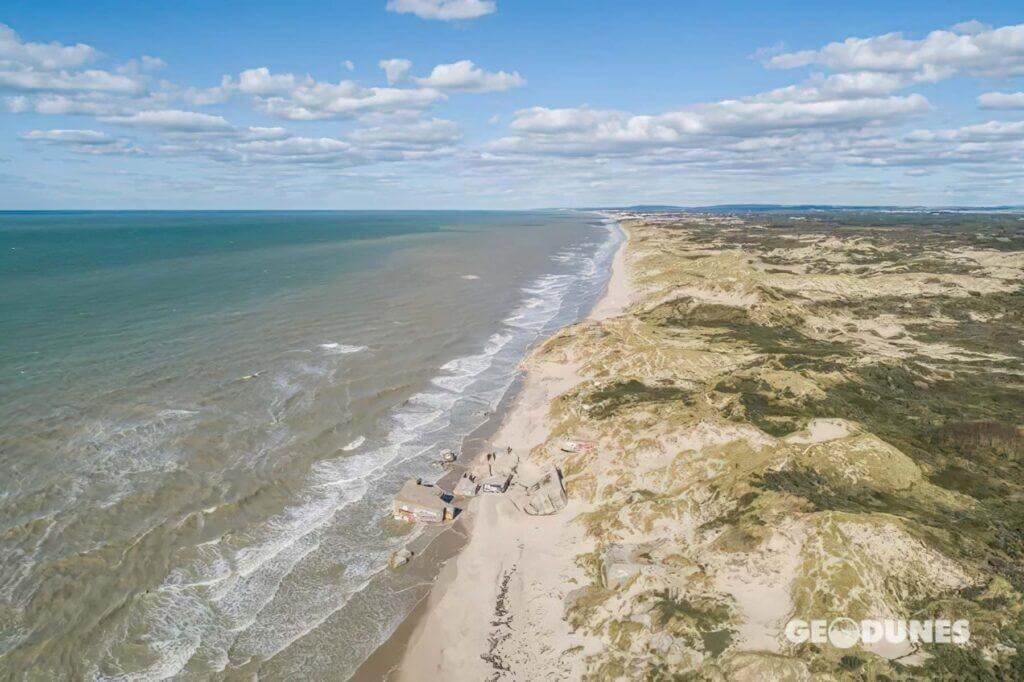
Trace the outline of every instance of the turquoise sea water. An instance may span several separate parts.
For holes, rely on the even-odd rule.
[[[386,520],[391,493],[409,476],[437,477],[430,460],[484,422],[512,384],[516,364],[531,344],[586,313],[603,286],[619,232],[597,215],[565,212],[0,212],[0,571],[0,674],[65,679],[264,676],[316,675],[345,678],[411,606],[405,594],[386,591],[372,580],[409,531]]]

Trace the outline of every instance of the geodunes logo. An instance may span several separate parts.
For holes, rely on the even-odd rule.
[[[970,625],[968,620],[933,619],[929,620],[869,619],[858,621],[845,617],[830,620],[822,619],[807,620],[795,619],[788,621],[785,630],[785,636],[791,642],[797,644],[807,643],[820,644],[828,643],[837,648],[847,649],[859,644],[874,644],[883,642],[895,644],[906,642],[914,643],[966,645],[970,638]]]

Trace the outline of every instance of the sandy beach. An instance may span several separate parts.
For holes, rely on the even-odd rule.
[[[0,396],[0,681],[634,682],[890,682],[1024,679],[1024,1],[933,3],[655,3],[390,0],[249,5],[112,1],[101,19],[90,2],[8,2],[0,22]]]
[[[566,593],[575,587],[580,570],[573,562],[583,538],[578,527],[568,522],[580,512],[580,501],[570,498],[568,508],[553,516],[529,516],[519,511],[505,495],[475,497],[444,539],[443,565],[429,593],[391,637],[362,666],[353,679],[424,680],[440,675],[458,679],[484,679],[498,670],[513,668],[526,677],[557,669],[572,676],[574,664],[561,653],[577,644],[561,614]],[[576,364],[544,361],[532,356],[524,360],[522,384],[512,406],[489,442],[493,450],[509,447],[521,454],[520,476],[528,481],[539,469],[526,455],[548,439],[550,402],[584,380]],[[629,236],[628,231],[615,256],[606,290],[586,319],[596,321],[616,316],[627,308],[633,295],[626,263]]]
[[[360,679],[430,680],[663,679],[690,672],[711,680],[809,680],[855,668],[896,678],[910,670],[961,679],[965,663],[937,643],[924,650],[906,641],[863,642],[853,655],[839,646],[808,649],[786,635],[789,620],[823,618],[906,619],[939,597],[958,601],[958,610],[981,609],[962,600],[978,595],[1007,595],[1012,586],[986,560],[1006,561],[999,546],[963,548],[947,544],[920,524],[924,510],[944,509],[928,523],[953,527],[951,519],[989,512],[971,495],[942,486],[920,451],[953,457],[983,429],[999,439],[989,459],[997,467],[1021,447],[1013,409],[986,402],[970,367],[1011,362],[1011,345],[955,346],[920,332],[923,324],[949,331],[948,316],[926,317],[915,301],[945,292],[948,310],[973,322],[988,308],[962,310],[987,295],[1001,302],[1019,283],[1023,261],[1018,254],[950,246],[938,236],[923,245],[920,231],[836,234],[828,224],[763,230],[757,218],[645,214],[620,218],[629,238],[616,254],[606,293],[585,319],[554,334],[524,359],[521,390],[487,444],[488,451],[518,455],[518,480],[527,486],[553,465],[561,471],[567,506],[546,517],[521,512],[520,487],[505,495],[476,496],[450,532],[460,538],[414,613],[362,669]],[[947,424],[963,390],[975,391],[981,406],[972,422]],[[895,272],[891,254],[928,254],[930,272]],[[880,297],[894,290],[903,292],[877,316]],[[936,410],[913,433],[922,404]],[[953,374],[936,375],[923,364],[939,362]],[[976,665],[1013,665],[995,656]],[[1016,606],[996,616],[1008,624]]]

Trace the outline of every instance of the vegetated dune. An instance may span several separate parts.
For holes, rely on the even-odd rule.
[[[559,534],[561,551],[574,552],[575,569],[532,575],[536,593],[562,599],[563,626],[552,626],[531,665],[543,674],[543,661],[557,661],[557,674],[602,679],[873,679],[871,675],[1007,679],[1024,677],[1024,320],[1024,231],[1017,223],[973,217],[883,218],[880,214],[789,220],[780,216],[624,215],[630,239],[624,259],[635,293],[626,313],[569,327],[537,350],[529,363],[572,366],[583,379],[552,402],[548,439],[532,450],[531,461],[556,463],[563,471],[572,514]],[[972,622],[970,645],[875,645],[869,649],[790,644],[781,633],[789,618],[967,618]],[[504,651],[533,651],[539,634],[526,627],[503,637]],[[565,437],[589,438],[597,447],[569,454],[556,447]],[[514,611],[544,610],[539,599]]]

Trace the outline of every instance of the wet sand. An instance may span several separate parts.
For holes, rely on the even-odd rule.
[[[466,679],[481,679],[494,672],[495,667],[516,661],[503,661],[499,646],[503,635],[495,630],[495,609],[503,610],[505,602],[515,602],[514,616],[531,618],[539,634],[531,640],[538,651],[521,651],[526,668],[550,666],[551,656],[566,648],[547,640],[568,641],[569,635],[561,619],[561,595],[544,594],[543,602],[530,592],[529,577],[544,574],[547,579],[532,584],[559,582],[558,575],[576,570],[572,563],[573,552],[563,551],[566,546],[577,544],[576,529],[565,522],[575,515],[573,500],[563,513],[545,518],[523,515],[504,496],[484,496],[473,499],[459,519],[440,533],[406,570],[421,571],[425,582],[433,581],[421,601],[381,647],[357,670],[353,680],[422,680],[441,674]],[[523,363],[524,375],[512,405],[489,442],[492,450],[510,446],[523,456],[521,469],[527,478],[531,465],[524,455],[547,439],[549,402],[581,381],[576,366],[537,362],[529,358]],[[622,242],[615,256],[606,290],[587,319],[604,319],[622,313],[631,301],[631,291],[625,269],[626,240]]]

